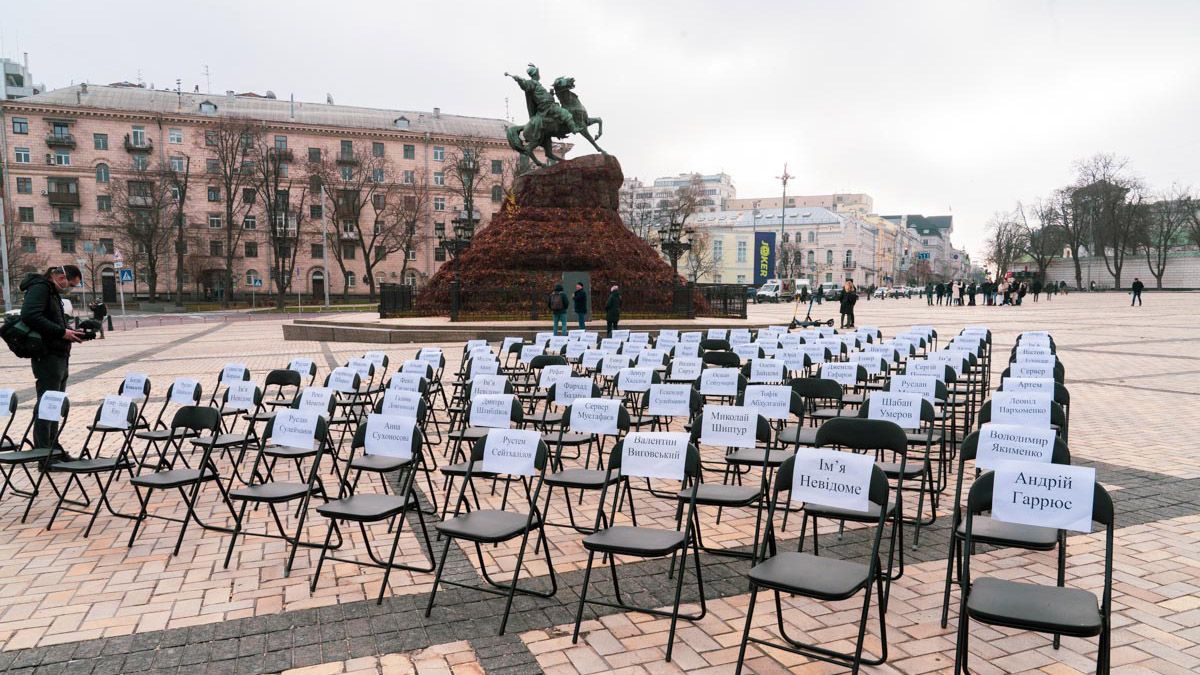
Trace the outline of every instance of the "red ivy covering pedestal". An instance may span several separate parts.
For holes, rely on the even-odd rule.
[[[565,161],[516,178],[513,201],[492,217],[490,225],[478,231],[472,243],[457,261],[444,264],[417,296],[417,309],[449,311],[453,267],[457,264],[466,311],[530,313],[530,296],[542,301],[538,311],[545,314],[545,300],[564,271],[590,271],[593,294],[591,311],[601,317],[609,287],[614,283],[622,287],[623,311],[669,313],[673,301],[673,271],[655,249],[624,226],[618,213],[618,192],[624,176],[616,157],[598,154]],[[486,303],[488,307],[471,306]]]

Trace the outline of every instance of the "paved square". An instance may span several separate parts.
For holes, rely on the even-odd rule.
[[[222,568],[229,535],[191,528],[177,557],[171,555],[179,525],[153,518],[129,548],[130,521],[101,514],[89,539],[81,536],[88,517],[66,512],[46,531],[54,499],[44,490],[21,525],[24,499],[5,493],[0,504],[0,670],[50,672],[212,671],[391,672],[471,672],[731,672],[747,605],[746,561],[704,555],[703,564],[709,616],[695,623],[681,622],[673,664],[662,662],[667,622],[653,617],[587,608],[579,645],[569,642],[586,555],[574,530],[551,528],[549,543],[560,585],[556,599],[517,598],[507,636],[496,637],[503,599],[444,586],[429,620],[422,615],[433,575],[393,570],[383,606],[375,606],[381,570],[327,562],[315,592],[308,591],[317,552],[302,548],[290,577],[283,574],[287,548],[277,540],[254,537],[239,542],[229,569]],[[1147,294],[1145,307],[1129,308],[1126,294],[1071,294],[1017,307],[928,307],[923,299],[860,301],[858,323],[878,326],[887,337],[912,324],[932,324],[944,335],[971,323],[993,328],[997,377],[1017,331],[1045,329],[1054,335],[1072,397],[1070,446],[1075,462],[1097,467],[1097,478],[1113,492],[1118,530],[1114,599],[1113,664],[1122,672],[1194,672],[1200,668],[1200,457],[1193,449],[1200,432],[1200,293]],[[280,320],[254,320],[141,327],[75,348],[68,390],[74,410],[62,440],[67,449],[80,447],[96,406],[131,370],[149,373],[155,388],[147,414],[154,414],[174,377],[195,376],[208,394],[225,362],[245,362],[255,380],[299,355],[316,359],[320,375],[377,346],[351,343],[283,342]],[[953,663],[954,626],[939,627],[952,485],[941,501],[938,522],[925,530],[903,578],[895,583],[888,612],[889,660],[867,672],[945,672]],[[1057,651],[1042,636],[973,626],[972,651],[975,672],[1089,672],[1096,640],[1065,639]],[[849,645],[858,605],[796,600],[784,603],[789,628],[836,648]],[[972,565],[1005,578],[1053,582],[1053,553],[982,552]],[[623,582],[639,605],[667,606],[672,590],[661,561],[618,561]],[[1103,537],[1093,533],[1069,537],[1068,583],[1095,590],[1102,580]],[[753,538],[754,512],[726,509],[718,526],[714,509],[700,509],[706,545],[717,547],[745,546]],[[836,672],[843,670],[771,649],[751,647],[746,666],[754,672]],[[32,381],[27,362],[0,355],[0,376],[22,399],[11,435],[22,433],[32,411]],[[851,527],[840,543],[831,524],[822,529],[823,554],[861,558],[861,534]],[[487,571],[510,576],[516,561],[516,543],[482,549]],[[638,518],[673,527],[674,505],[638,494]],[[452,558],[450,579],[479,580],[475,550],[461,546]],[[751,323],[784,323],[792,317],[791,305],[751,306]],[[227,514],[215,490],[205,489],[199,507],[202,516],[219,521]],[[540,556],[529,556],[521,579],[545,589],[547,569]],[[571,496],[571,511],[585,523],[596,517],[596,495]],[[122,479],[112,490],[114,507],[126,513],[137,509],[132,489]],[[400,561],[419,564],[425,559],[417,538],[402,536]],[[151,511],[182,516],[177,494],[156,494]],[[757,635],[774,634],[773,608],[768,601],[755,613]],[[567,501],[559,492],[550,503],[549,522],[568,520]],[[413,355],[417,346],[384,345],[393,363]],[[365,544],[355,531],[342,554],[365,555]],[[247,518],[252,531],[264,531],[270,518],[264,510]],[[481,504],[499,506],[504,491],[480,491]],[[324,536],[325,519],[312,516],[306,536]],[[443,343],[453,373],[463,346]],[[837,318],[828,304],[813,310],[821,318]],[[688,572],[684,603],[697,600]],[[794,519],[783,536],[794,541],[800,523]],[[440,465],[447,463],[440,445],[432,453]],[[438,504],[445,498],[440,480],[435,480]],[[374,479],[359,490],[380,491]],[[387,541],[382,524],[372,539]]]

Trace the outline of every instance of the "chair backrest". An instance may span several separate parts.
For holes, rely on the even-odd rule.
[[[975,460],[978,452],[979,431],[973,431],[965,437],[960,447],[959,460],[960,468],[965,462]],[[1071,456],[1067,443],[1061,438],[1055,438],[1051,456],[1051,463],[1058,464],[1071,464]],[[961,482],[962,474],[960,470],[959,477]]]
[[[727,339],[705,338],[700,341],[700,348],[702,352],[717,351],[729,351],[731,347]]]
[[[795,455],[784,459],[776,473],[773,494],[776,498],[772,500],[772,509],[778,501],[778,497],[781,493],[790,491],[793,485],[795,466]],[[886,504],[890,489],[886,475],[879,466],[873,467],[868,497],[871,503],[881,506]]]
[[[773,436],[770,421],[760,414],[756,414],[755,439],[756,443],[765,445],[771,443]],[[692,426],[690,433],[690,442],[695,446],[699,447],[701,443],[701,437],[703,433],[704,419],[709,412],[709,406],[701,410],[700,416]]]
[[[722,368],[738,368],[741,364],[741,358],[735,353],[728,351],[704,351],[701,357],[706,366]]]
[[[221,414],[217,408],[209,406],[190,405],[192,406],[183,406],[176,411],[172,419],[171,429],[185,429],[198,432],[210,432],[215,434],[220,432],[221,424]]]
[[[1065,426],[1065,414],[1061,405],[1055,401],[1051,400],[1050,407],[1050,424],[1061,429]],[[985,401],[979,411],[977,419],[980,425],[991,422],[991,408],[992,400]]]
[[[629,431],[631,424],[631,419],[627,409],[623,404],[618,407],[616,424],[618,437],[623,435]],[[565,408],[563,415],[563,420],[560,426],[560,432],[564,432],[570,428],[571,424],[571,417],[578,401]],[[562,433],[558,436],[561,440]]]
[[[966,509],[969,515],[973,515],[989,511],[992,507],[994,484],[994,472],[988,471],[977,477],[968,493]],[[1101,523],[1109,530],[1110,536],[1114,521],[1114,507],[1111,497],[1108,492],[1098,481],[1094,486],[1092,516],[1092,520]],[[971,521],[968,517],[968,533],[970,535]],[[1108,555],[1111,559],[1111,548]]]
[[[412,439],[411,454],[415,461],[422,453],[425,440],[424,433],[421,428],[419,420],[415,427]],[[359,450],[365,448],[366,442],[366,436],[368,429],[368,422],[365,420],[358,425],[353,437],[351,447],[352,450]],[[348,479],[353,475],[350,471],[344,472],[345,478]],[[375,413],[379,413],[378,408]]]
[[[840,417],[828,420],[817,429],[815,444],[820,447],[835,446],[857,450],[888,450],[902,454],[907,451],[908,443],[905,431],[894,422],[850,417]]]
[[[792,378],[790,385],[796,393],[806,400],[821,399],[832,399],[840,403],[844,395],[844,391],[841,385],[836,381],[817,377]]]
[[[264,382],[264,387],[276,386],[281,388],[290,386],[299,388],[302,384],[302,377],[300,373],[296,371],[288,369],[276,369],[268,372]]]

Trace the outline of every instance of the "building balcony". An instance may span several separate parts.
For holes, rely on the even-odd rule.
[[[76,141],[74,135],[67,133],[49,133],[46,138],[46,144],[51,147],[61,147],[73,149],[76,147]]]
[[[130,194],[127,199],[129,207],[140,208],[149,208],[153,206],[154,200],[152,196],[140,195],[134,195]]]
[[[50,225],[52,234],[59,235],[78,235],[80,231],[80,224],[77,222],[51,221]]]
[[[79,192],[73,192],[52,190],[47,192],[48,201],[51,206],[56,206],[77,207],[81,204]]]
[[[289,162],[293,161],[294,155],[292,149],[282,148],[272,148],[270,151],[270,155],[280,161]]]
[[[340,231],[339,236],[342,241],[359,241],[359,236],[357,232],[352,232]]]
[[[856,262],[850,262],[844,261],[841,269],[848,270],[854,270],[858,266]]]
[[[126,134],[124,138],[124,147],[127,152],[134,153],[150,153],[153,149],[153,142],[149,138],[145,139],[139,143],[133,141],[130,135]]]
[[[359,158],[350,153],[339,153],[336,158],[336,163],[346,165],[358,165],[360,162]]]

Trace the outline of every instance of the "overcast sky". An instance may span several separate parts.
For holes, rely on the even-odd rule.
[[[501,73],[521,71],[529,60],[541,66],[544,81],[571,74],[589,114],[605,119],[604,147],[621,160],[626,175],[645,178],[694,171],[731,173],[740,197],[777,195],[784,161],[793,177],[788,193],[867,192],[880,213],[954,214],[957,243],[977,253],[992,212],[1041,195],[1070,180],[1072,161],[1102,151],[1123,155],[1152,188],[1200,183],[1200,1],[1056,1],[708,2],[553,2],[230,0],[56,0],[52,11],[41,2],[7,3],[0,25],[5,56],[28,52],[35,78],[49,87],[139,79],[159,87],[206,88],[205,65],[215,92],[273,90],[279,97],[321,102],[329,92],[337,103],[424,110],[437,106],[447,113],[525,119],[521,94]]]

